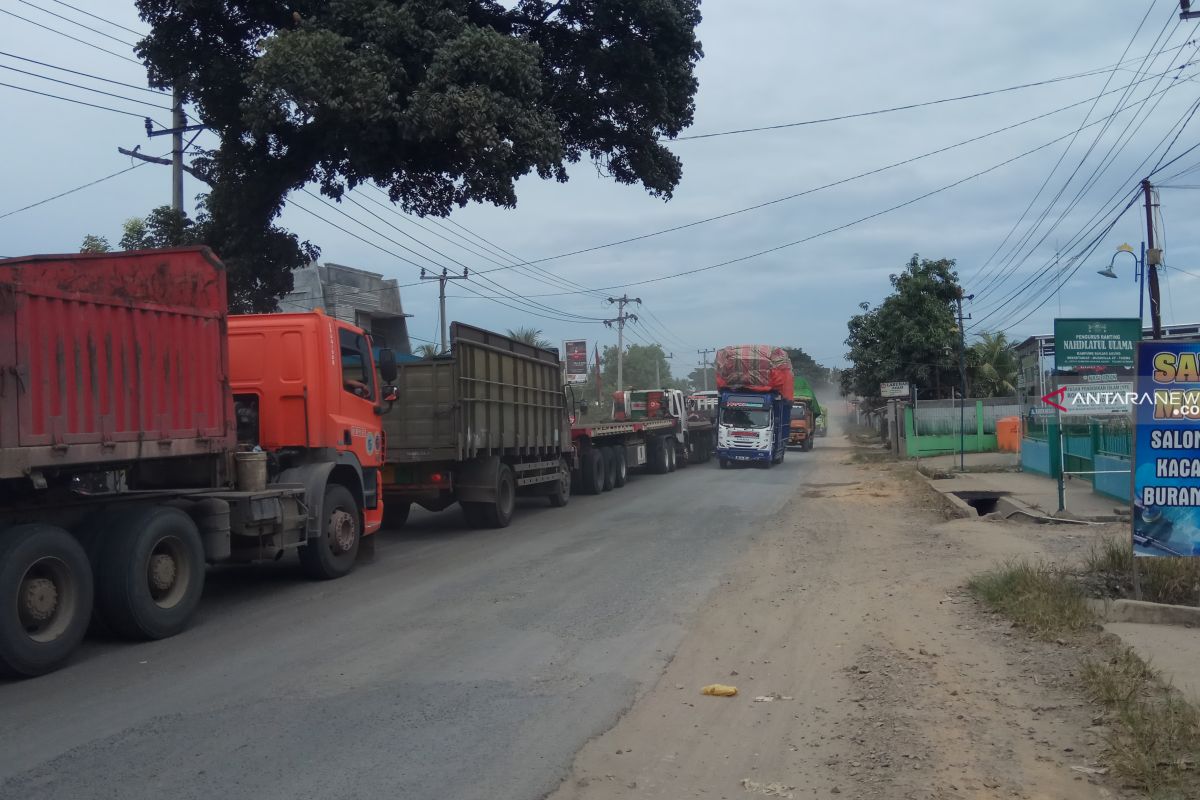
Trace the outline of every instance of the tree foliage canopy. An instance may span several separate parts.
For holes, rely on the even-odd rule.
[[[957,384],[959,338],[955,307],[961,291],[952,259],[928,260],[914,255],[901,273],[889,276],[894,291],[881,304],[873,308],[867,303],[860,303],[861,312],[848,322],[849,335],[845,342],[850,349],[847,356],[853,366],[840,374],[844,393],[870,398],[878,397],[880,382],[905,381],[943,395]]]
[[[992,333],[985,332],[966,352],[970,388],[972,397],[1004,397],[1016,395],[1019,370],[1019,364],[1014,347],[1004,332]]]
[[[699,0],[333,0],[135,0],[152,32],[137,45],[153,86],[179,89],[219,138],[219,146],[196,160],[195,167],[212,183],[204,204],[206,241],[227,261],[236,294],[259,308],[291,288],[289,269],[313,256],[311,246],[272,226],[289,192],[315,181],[331,199],[367,181],[381,187],[408,212],[443,216],[472,201],[514,207],[517,179],[531,173],[565,182],[568,164],[587,158],[620,184],[640,183],[653,195],[668,199],[683,174],[680,160],[659,140],[675,136],[692,122],[697,84],[693,69],[703,53],[694,31],[700,20]]]

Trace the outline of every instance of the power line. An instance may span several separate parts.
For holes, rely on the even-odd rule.
[[[1108,86],[1116,75],[1116,67],[1114,67],[1107,78],[1100,94],[1093,101],[1071,140],[1056,161],[1016,222],[993,252],[973,274],[970,281],[981,280],[986,273],[987,267],[999,253],[1024,220],[1050,182],[1094,111]],[[1152,0],[1125,48],[1118,63],[1124,63],[1126,55],[1132,47],[1149,16],[1157,0]],[[1125,92],[1135,83],[1131,80],[1129,84],[1122,89],[1122,97],[1115,106],[1120,107],[1124,100]],[[1014,249],[1019,249],[1027,237],[1022,237]],[[1143,58],[1142,64],[1138,66],[1139,74],[1145,62]],[[1029,235],[1032,235],[1032,225]]]
[[[169,93],[159,89],[151,88],[103,77],[80,71],[21,56],[5,51],[0,50],[1,55],[40,66],[53,69],[103,82],[121,86],[158,95],[169,95]]]
[[[1063,282],[1071,276],[1064,278],[1056,274],[1051,276],[1050,269],[1053,263],[1049,261],[1025,283],[1003,297],[1001,302],[973,324],[972,328],[978,330],[987,319],[992,318],[998,312],[1020,298],[1024,294],[1031,291],[1041,291],[1056,282]],[[1093,216],[1085,226],[1084,230],[1074,236],[1067,245],[1068,249],[1075,246],[1071,243],[1079,240],[1095,228],[1104,213],[1104,207],[1115,199],[1119,205],[1121,199],[1130,195],[1130,189],[1123,192],[1118,188]],[[1141,171],[1174,130],[1180,124],[1178,120],[1167,131],[1164,135],[1123,182],[1121,186],[1126,186],[1141,175]],[[1151,177],[1189,154],[1197,146],[1193,146],[1174,158],[1151,171],[1147,177]],[[1021,311],[1018,309],[1010,314],[1008,318]],[[1137,196],[1135,191],[1132,202],[1136,202]],[[1128,206],[1119,213],[1124,214]],[[1077,268],[1069,274],[1075,275]],[[1169,91],[1171,87],[1167,87],[1163,92]],[[1042,286],[1038,286],[1038,281],[1042,281]],[[1028,317],[1028,313],[1022,320]],[[1068,264],[1072,262],[1069,258]]]
[[[141,62],[125,56],[108,49],[58,30],[56,29],[21,16],[13,12],[0,8],[0,13],[3,13],[48,31],[85,45],[92,48],[109,54],[140,66],[144,66]]]
[[[0,215],[0,220],[16,214],[39,206],[90,187],[143,166],[145,162],[139,162],[117,172],[105,176],[68,190],[36,202]]]
[[[50,0],[60,5],[69,8],[88,17],[108,24],[139,36],[145,36],[146,34],[99,16],[60,0]]]
[[[743,262],[833,234],[916,203],[987,174],[1056,144],[1070,137],[1073,133],[1067,133],[1036,147],[1018,154],[986,168],[902,202],[843,224],[820,231],[803,238],[710,265],[632,282],[617,284],[596,288],[609,291],[654,283],[708,271]],[[532,296],[541,297],[560,296],[564,293],[551,293]],[[1101,119],[1089,123],[1088,127],[1100,124],[1105,120]]]
[[[64,101],[134,117],[138,119],[145,119],[145,115],[133,112],[118,109],[98,104],[91,103],[76,99],[65,97],[11,84],[0,82],[0,86],[14,89],[46,97]]]
[[[800,121],[716,132],[679,136],[669,141],[679,141],[703,139],[799,127],[872,116],[948,103],[993,95],[1093,76],[1115,70],[1123,64],[1124,60],[1114,65],[1079,73],[991,90],[867,111]]]
[[[49,15],[92,32],[123,45],[131,48],[135,47],[135,45],[80,22],[37,5],[27,0],[16,0],[19,2]]]
[[[1003,286],[1015,275],[1019,265],[1024,263],[1035,250],[1042,245],[1074,209],[1088,192],[1115,161],[1116,155],[1123,150],[1134,138],[1161,102],[1166,93],[1179,84],[1174,83],[1159,92],[1152,92],[1136,104],[1132,103],[1124,108],[1118,108],[1105,122],[1104,126],[1055,197],[1042,212],[1039,217],[1006,258],[1002,267],[1012,267],[1007,272],[999,271],[981,287],[976,290],[976,294],[989,292]],[[1157,95],[1157,99],[1150,112],[1130,119],[1122,131],[1065,208],[1037,242],[1027,248],[1025,256],[1018,261],[1018,250],[1024,246],[1048,216],[1056,203],[1092,152],[1107,129],[1110,121],[1115,118],[1116,114],[1138,105],[1144,108],[1145,104]],[[1122,185],[1133,179],[1167,137],[1165,136],[1151,150],[1132,176],[1125,181]],[[1032,281],[1006,296],[1006,300],[1000,307],[1017,298],[1024,291],[1032,286]],[[1096,220],[1104,206],[1089,222]],[[1116,198],[1120,192],[1119,188],[1110,199]],[[1041,272],[1048,273],[1049,263]],[[1137,126],[1130,132],[1131,127],[1136,120]],[[994,308],[985,318],[995,313]],[[971,327],[979,327],[978,322]],[[1035,275],[1034,282],[1039,278]]]
[[[852,182],[977,142],[1085,104],[1106,95],[1124,91],[1123,87],[1105,92],[1092,98],[1088,98],[949,145],[828,183],[742,208],[675,226],[601,244],[523,262],[523,266],[530,266],[619,246],[683,230],[757,210]],[[1153,75],[1142,79],[1139,83],[1154,80],[1161,75]],[[1192,66],[1191,61],[1178,68]],[[1167,70],[1162,75],[1168,74],[1171,70]]]
[[[41,79],[106,96],[131,102],[146,105],[158,109],[171,111],[170,107],[139,99],[113,93],[71,82],[20,69],[0,63],[0,69],[5,69],[25,75]]]

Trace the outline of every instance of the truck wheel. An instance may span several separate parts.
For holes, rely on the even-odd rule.
[[[610,491],[615,487],[616,469],[616,457],[612,447],[603,447],[600,449],[603,465],[603,491]]]
[[[411,510],[411,502],[405,501],[389,501],[385,499],[382,526],[386,530],[397,530],[402,528],[407,521]]]
[[[677,468],[677,443],[672,439],[669,438],[664,440],[664,449],[668,458],[668,472],[675,472]]]
[[[500,464],[497,474],[496,497],[495,502],[478,502],[462,503],[464,514],[469,524],[473,527],[504,528],[510,523],[515,509],[516,487],[512,470],[507,464]]]
[[[319,580],[327,580],[342,577],[354,569],[361,540],[361,513],[357,502],[351,490],[342,484],[330,483],[326,487],[322,505],[322,525],[319,535],[310,539],[299,551],[301,566],[308,577]]]
[[[38,676],[57,668],[79,644],[87,630],[93,604],[93,576],[87,557],[81,545],[66,531],[50,525],[30,524],[16,526],[0,533],[0,675],[17,678]]]
[[[628,477],[628,467],[625,448],[622,444],[613,448],[616,462],[616,472],[614,480],[614,487],[619,488],[626,485]]]
[[[591,449],[583,451],[582,458],[581,478],[582,484],[581,488],[583,494],[599,494],[603,491],[604,477],[604,467],[603,458],[599,449]]]
[[[552,507],[563,507],[568,504],[572,488],[572,472],[565,461],[560,463],[560,475],[552,493],[548,495],[549,502]]]
[[[115,634],[131,639],[159,639],[175,635],[185,628],[199,602],[205,578],[205,556],[199,532],[191,517],[179,508],[150,505],[113,516],[111,528],[103,535],[97,569],[96,604],[99,616]]]
[[[658,440],[653,447],[653,472],[657,474],[667,474],[671,469],[671,463],[670,448],[665,440]]]
[[[729,469],[729,461],[724,458],[719,458],[719,465],[720,469]]]

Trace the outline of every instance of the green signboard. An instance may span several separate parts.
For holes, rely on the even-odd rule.
[[[1057,370],[1069,370],[1081,368],[1134,368],[1134,346],[1142,337],[1142,327],[1140,319],[1111,318],[1103,319],[1055,319],[1055,366]]]

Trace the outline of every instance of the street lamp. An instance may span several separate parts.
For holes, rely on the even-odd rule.
[[[1123,244],[1118,247],[1112,257],[1108,266],[1101,270],[1097,270],[1097,274],[1105,277],[1114,279],[1118,277],[1114,269],[1115,259],[1122,253],[1127,253],[1135,259],[1135,268],[1134,281],[1139,283],[1139,319],[1143,321],[1144,315],[1145,244],[1143,243],[1141,247],[1142,254],[1140,258],[1129,244]]]

